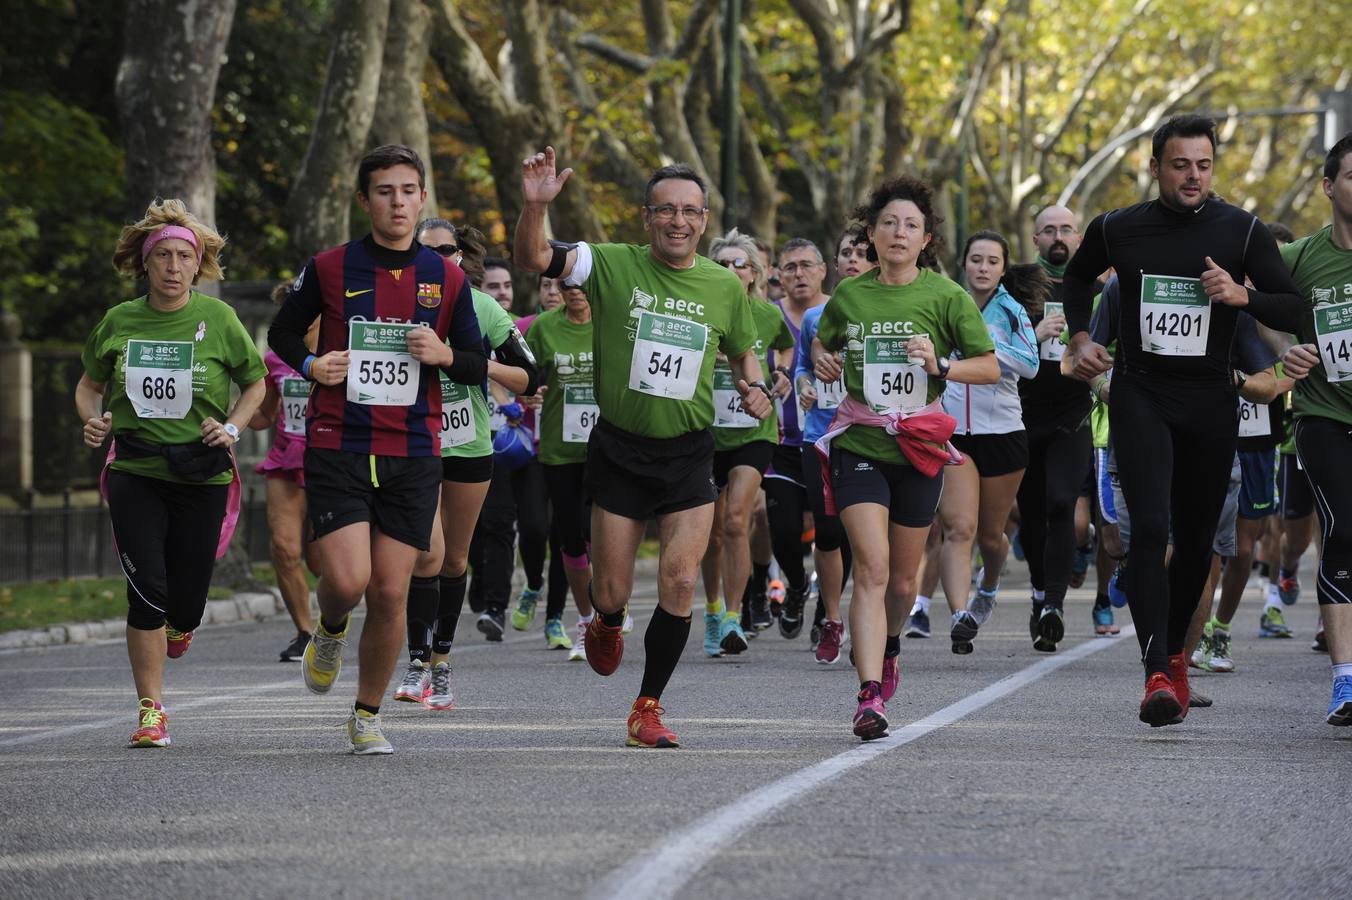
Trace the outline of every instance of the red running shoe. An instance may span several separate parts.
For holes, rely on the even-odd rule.
[[[649,697],[640,697],[635,701],[628,719],[628,729],[627,746],[665,749],[679,747],[678,737],[663,724],[661,717],[665,711],[659,704],[657,699]]]
[[[1182,708],[1181,718],[1186,718],[1191,694],[1190,690],[1188,669],[1189,665],[1187,653],[1181,652],[1169,657],[1168,662],[1170,670],[1169,677],[1176,696]]]
[[[1168,674],[1157,672],[1148,675],[1145,686],[1145,696],[1140,706],[1139,717],[1141,721],[1155,727],[1181,723],[1183,710]]]
[[[592,669],[599,675],[609,676],[619,667],[623,654],[624,641],[621,626],[609,626],[603,623],[601,613],[595,613],[587,626],[585,634],[586,658]]]
[[[173,659],[180,658],[186,653],[193,638],[193,631],[181,632],[166,624],[165,628],[167,641],[167,657]]]
[[[886,718],[884,703],[878,689],[870,682],[867,687],[859,692],[857,710],[853,720],[853,733],[864,741],[879,739],[888,735],[889,724]]]
[[[140,727],[133,732],[129,740],[129,747],[167,747],[170,743],[170,738],[167,732],[167,716],[161,703],[147,698],[141,698],[139,707]]]

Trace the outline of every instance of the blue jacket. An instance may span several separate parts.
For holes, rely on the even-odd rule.
[[[1002,369],[999,383],[987,385],[969,385],[953,382],[946,384],[943,396],[943,405],[946,412],[957,420],[956,434],[1004,434],[1023,430],[1022,411],[1017,385],[1018,378],[1032,378],[1037,374],[1039,363],[1037,342],[1028,314],[1001,284],[983,309],[983,318],[995,346],[995,353]]]

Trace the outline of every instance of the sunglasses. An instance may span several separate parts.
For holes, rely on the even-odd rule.
[[[461,252],[459,247],[454,244],[443,244],[445,245],[434,246],[429,248],[444,257],[451,257]]]
[[[726,268],[734,268],[740,270],[746,268],[748,264],[746,258],[735,258],[730,260],[717,260],[718,264]]]

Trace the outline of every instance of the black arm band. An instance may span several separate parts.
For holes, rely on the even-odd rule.
[[[543,276],[551,278],[558,278],[563,272],[566,264],[569,247],[565,245],[555,244],[551,244],[552,256],[550,263],[542,274]]]
[[[482,353],[460,348],[454,348],[454,361],[448,366],[442,368],[450,380],[458,383],[472,385],[481,385],[487,377],[487,358]]]

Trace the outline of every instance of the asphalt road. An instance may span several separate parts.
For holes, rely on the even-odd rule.
[[[1182,726],[1153,730],[1135,719],[1142,681],[1134,637],[1093,638],[1088,591],[1071,592],[1067,640],[1053,657],[1034,652],[1027,637],[1024,570],[1017,564],[973,656],[952,656],[946,638],[904,642],[901,690],[889,707],[893,738],[862,746],[849,731],[856,681],[845,661],[831,668],[815,665],[805,642],[766,633],[740,658],[704,660],[696,632],[664,701],[683,748],[669,752],[625,749],[624,718],[641,674],[642,632],[654,596],[648,583],[634,602],[638,623],[619,673],[605,680],[543,645],[541,623],[501,645],[485,644],[466,617],[454,657],[457,706],[442,714],[390,701],[382,712],[395,755],[362,759],[348,755],[344,723],[354,684],[350,669],[324,698],[304,691],[298,666],[274,662],[289,636],[286,622],[206,628],[167,676],[172,748],[125,750],[136,703],[121,642],[0,654],[0,897],[380,897],[402,895],[466,897],[1347,897],[1352,879],[1352,824],[1347,807],[1352,732],[1323,725],[1330,680],[1327,657],[1308,649],[1316,614],[1312,591],[1288,612],[1296,640],[1257,640],[1257,580],[1240,610],[1235,674],[1195,677],[1216,707],[1192,712]]]

